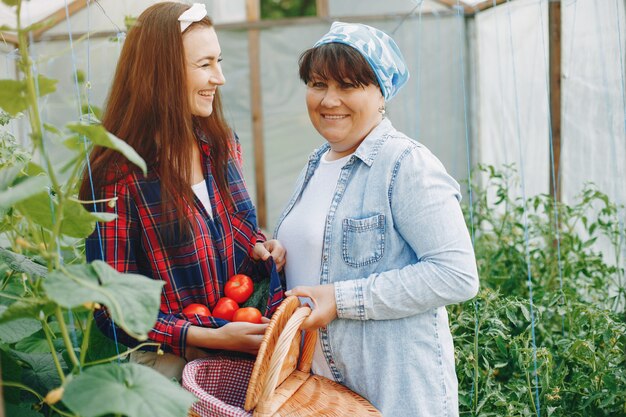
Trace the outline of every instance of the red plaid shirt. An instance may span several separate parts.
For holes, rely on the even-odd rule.
[[[151,169],[145,177],[131,166],[120,167],[129,172],[125,177],[101,190],[97,198],[118,198],[114,209],[103,203],[96,209],[100,211],[115,212],[118,216],[116,220],[100,224],[86,242],[87,261],[102,259],[119,271],[126,273],[136,273],[164,281],[158,318],[149,336],[151,340],[160,343],[165,351],[181,356],[185,354],[186,334],[190,325],[209,327],[219,327],[226,322],[210,317],[186,316],[182,314],[183,307],[194,302],[207,305],[212,309],[223,294],[223,286],[228,277],[234,275],[257,241],[266,239],[257,228],[256,213],[246,188],[241,169],[241,148],[236,137],[233,142],[233,151],[229,159],[227,178],[235,206],[226,203],[220,194],[212,172],[209,155],[210,148],[206,140],[199,140],[206,181],[213,210],[213,219],[208,215],[200,201],[194,195],[194,204],[189,206],[189,214],[194,224],[195,234],[189,239],[169,239],[172,243],[165,243],[161,222],[162,216],[159,176]],[[139,343],[113,324],[106,310],[102,309],[95,314],[97,326],[112,339],[115,335],[120,342],[127,346],[134,346]]]

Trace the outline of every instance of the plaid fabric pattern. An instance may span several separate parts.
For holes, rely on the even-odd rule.
[[[284,298],[284,286],[276,269],[276,266],[271,256],[266,262],[256,262],[249,258],[245,259],[239,271],[239,272],[250,276],[254,282],[258,282],[269,278],[270,282],[267,304],[264,312],[262,312],[266,317],[270,317],[282,302]]]
[[[207,358],[195,360],[188,363],[183,370],[182,383],[183,387],[197,396],[199,400],[191,409],[203,417],[251,417],[252,415],[243,409],[248,385],[254,364],[254,360],[243,356],[221,354]]]
[[[223,293],[224,284],[229,277],[239,272],[241,266],[248,258],[255,243],[266,239],[257,227],[256,212],[245,185],[241,168],[241,150],[238,140],[234,138],[227,170],[228,181],[234,205],[222,198],[212,172],[209,142],[199,134],[199,141],[210,200],[213,208],[213,219],[208,214],[195,195],[193,204],[188,204],[188,214],[194,229],[189,237],[172,235],[168,230],[177,230],[177,226],[171,229],[164,228],[159,175],[151,169],[145,177],[131,165],[120,167],[125,177],[96,191],[96,199],[118,198],[114,208],[102,202],[96,210],[115,213],[119,216],[113,221],[99,224],[94,232],[86,241],[86,256],[88,261],[102,259],[119,271],[136,273],[165,282],[162,292],[160,309],[156,323],[148,336],[150,340],[159,343],[164,351],[185,357],[186,332],[189,326],[220,327],[228,322],[213,317],[187,316],[182,314],[183,307],[192,303],[200,303],[213,308]],[[105,308],[95,312],[96,324],[106,335],[131,348],[139,343],[114,325]],[[279,279],[274,279],[270,293],[282,300],[282,290]],[[108,173],[113,178],[115,171]]]

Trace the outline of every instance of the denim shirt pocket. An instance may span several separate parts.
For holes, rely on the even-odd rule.
[[[342,249],[342,254],[344,262],[350,266],[358,268],[377,262],[383,257],[384,251],[385,229],[385,215],[381,214],[376,215],[361,219],[347,218],[343,219],[342,225],[343,230]]]

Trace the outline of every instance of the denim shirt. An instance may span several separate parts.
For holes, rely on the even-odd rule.
[[[387,118],[368,135],[342,169],[326,219],[319,284],[334,283],[338,318],[320,331],[323,352],[336,379],[366,398],[386,416],[441,417],[458,416],[458,395],[453,346],[445,305],[465,301],[475,296],[478,290],[478,278],[473,248],[460,206],[459,186],[446,172],[439,160],[425,147],[395,130]],[[296,184],[295,191],[278,222],[275,234],[308,183],[329,145],[325,144],[311,155]]]

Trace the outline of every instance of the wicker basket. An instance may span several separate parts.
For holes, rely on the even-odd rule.
[[[183,373],[183,386],[198,396],[200,401],[191,408],[190,417],[216,417],[252,416],[256,417],[355,416],[382,416],[367,400],[347,388],[326,378],[309,374],[316,341],[316,332],[306,332],[302,344],[300,326],[310,313],[310,307],[301,307],[297,297],[287,297],[272,317],[253,366],[252,360],[241,357],[200,359],[189,363]],[[246,385],[245,402],[242,387]]]

